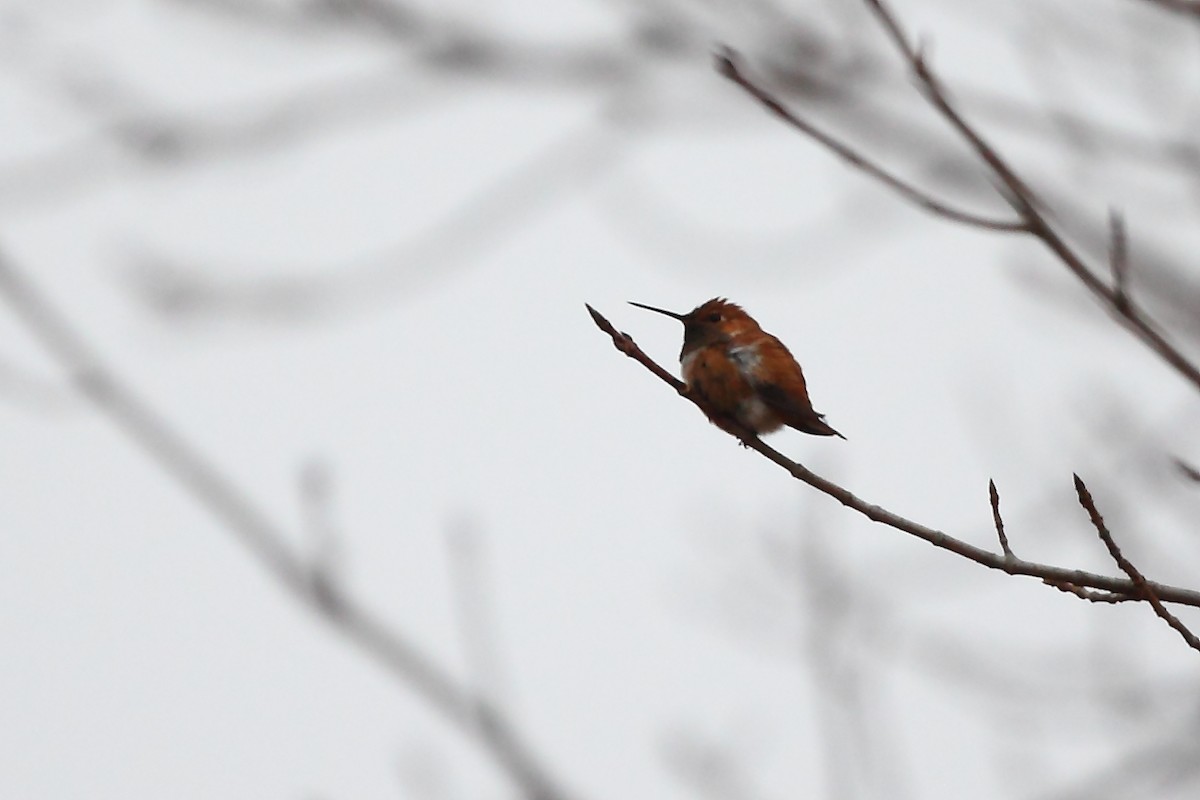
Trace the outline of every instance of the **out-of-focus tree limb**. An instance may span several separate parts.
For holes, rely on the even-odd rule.
[[[1174,460],[1175,468],[1187,479],[1193,482],[1200,483],[1200,469],[1180,458],[1176,457]]]
[[[289,548],[283,526],[268,516],[244,492],[170,426],[166,419],[140,398],[106,366],[64,316],[26,278],[12,261],[0,252],[0,293],[14,312],[68,374],[81,394],[112,422],[244,545],[261,565],[287,592],[442,714],[489,756],[529,800],[568,800],[576,795],[567,791],[513,724],[482,697],[460,687],[444,668],[391,627],[382,618],[348,594],[319,558],[312,563]]]
[[[602,120],[592,119],[569,131],[495,181],[483,184],[471,197],[420,234],[365,260],[298,275],[281,269],[276,275],[221,280],[211,277],[206,269],[151,253],[126,274],[130,286],[150,308],[165,317],[191,318],[220,317],[257,320],[300,320],[316,318],[348,308],[357,310],[392,296],[400,289],[410,290],[469,265],[478,254],[545,208],[566,190],[599,176],[625,151],[626,137]]]
[[[1144,0],[1151,4],[1167,10],[1183,14],[1187,14],[1200,18],[1200,3],[1195,0]]]

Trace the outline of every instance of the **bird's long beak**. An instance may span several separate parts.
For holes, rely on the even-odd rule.
[[[627,301],[631,305],[658,313],[668,316],[681,321],[684,320],[685,315],[677,313],[631,301]]]

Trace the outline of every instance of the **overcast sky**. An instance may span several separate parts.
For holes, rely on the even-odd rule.
[[[1067,798],[1116,786],[1141,763],[1194,764],[1195,655],[1144,606],[1090,605],[1028,579],[1006,578],[851,514],[738,444],[608,342],[583,310],[590,302],[664,365],[677,370],[679,324],[624,304],[628,299],[683,311],[719,294],[741,303],[803,363],[814,404],[848,441],[778,433],[770,444],[871,501],[994,550],[987,480],[1000,485],[1012,547],[1027,559],[1116,574],[1073,494],[1072,471],[1085,476],[1113,530],[1155,580],[1200,588],[1194,523],[1200,496],[1170,465],[1200,450],[1194,389],[1117,326],[1035,242],[962,229],[911,207],[772,118],[710,67],[719,42],[743,51],[800,108],[974,211],[1004,214],[971,158],[922,106],[874,23],[858,7],[584,2],[433,3],[413,17],[336,14],[313,3],[161,0],[0,2],[0,251],[65,315],[120,378],[351,592],[462,684],[489,692],[557,777],[584,798]],[[0,642],[0,793],[11,798],[478,798],[514,796],[511,783],[463,731],[285,592],[221,523],[77,393],[58,364],[6,305],[0,320]],[[1132,253],[1188,253],[1196,195],[1177,170],[1107,142],[1070,150],[1061,109],[1153,142],[1192,131],[1194,84],[1150,81],[1152,68],[1194,76],[1194,22],[1133,3],[929,3],[899,6],[911,31],[929,34],[935,65],[1031,177],[1053,187],[1099,227],[1112,204],[1127,209]],[[1153,769],[1122,796],[1194,797],[1195,770],[1164,786]],[[305,509],[302,474],[327,486],[321,525]]]

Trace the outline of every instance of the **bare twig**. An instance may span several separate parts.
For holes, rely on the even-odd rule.
[[[1109,259],[1113,280],[1113,306],[1122,314],[1127,316],[1131,311],[1127,289],[1128,257],[1128,241],[1123,216],[1114,209],[1110,209],[1109,218],[1110,241],[1109,246]]]
[[[1200,640],[1173,614],[1164,606],[1155,585],[1151,584],[1133,564],[1125,557],[1108,530],[1098,510],[1090,493],[1081,478],[1076,474],[1073,479],[1080,504],[1088,513],[1091,521],[1114,561],[1122,571],[1126,573],[1143,598],[1151,605],[1157,615],[1179,634],[1190,647],[1200,652]]]
[[[1021,230],[1041,241],[1094,296],[1114,312],[1123,323],[1164,361],[1200,390],[1200,369],[1174,344],[1127,298],[1120,300],[1116,288],[1109,286],[1061,236],[1047,218],[1035,193],[990,143],[960,113],[927,62],[922,48],[910,43],[895,16],[883,0],[864,0],[906,62],[926,100],[971,148],[989,170],[997,191],[1016,212],[1020,220],[1019,226],[989,226],[966,220],[958,220],[978,227],[1006,230]],[[739,72],[728,57],[718,57],[718,70],[736,82],[773,112],[852,163],[841,151],[850,148],[804,126],[792,123],[793,117],[771,93],[751,81]],[[898,189],[889,173],[864,169],[892,189]],[[918,205],[928,207],[921,197],[902,192]],[[941,213],[952,220],[954,215]]]
[[[802,118],[784,106],[772,95],[745,76],[732,50],[726,48],[716,55],[716,67],[718,72],[740,86],[773,114],[825,147],[851,166],[883,183],[911,202],[939,216],[975,227],[1004,232],[1028,233],[1027,225],[1023,222],[992,219],[954,208],[889,172],[880,165]]]
[[[601,314],[588,304],[584,304],[596,325],[611,337],[614,345],[621,352],[640,363],[694,404],[711,420],[721,420],[721,427],[739,439],[745,447],[751,447],[750,440],[759,441],[755,434],[742,426],[734,419],[715,409],[710,408],[703,397],[689,392],[688,386],[655,362],[638,346],[628,334],[618,331]]]
[[[1120,595],[1142,596],[1142,590],[1130,580],[1042,564],[986,550],[868,502],[837,484],[818,475],[797,462],[790,460],[749,432],[732,432],[748,448],[756,451],[800,481],[827,495],[871,520],[899,530],[983,566],[1010,574],[1035,577],[1056,586],[1063,584],[1106,591]],[[702,403],[688,391],[684,384],[647,356],[627,334],[619,332],[605,317],[589,305],[587,309],[597,326],[610,337],[618,350],[637,361],[691,402],[704,410]],[[1160,600],[1200,608],[1200,591],[1146,581],[1145,586],[1150,587]]]
[[[651,359],[646,355],[628,334],[616,330],[607,319],[589,304],[584,304],[593,320],[601,330],[610,335],[614,345],[621,352],[639,362],[666,383],[674,388],[680,395],[688,397],[687,385]]]
[[[994,480],[989,479],[989,498],[992,511],[994,524],[1002,551],[1007,558],[1015,558],[1007,537],[1000,511],[1000,498]]]
[[[1043,582],[1065,593],[1072,594],[1080,598],[1094,603],[1115,604],[1126,602],[1141,602],[1144,598],[1138,595],[1090,590],[1072,584],[1048,580],[1044,580]]]
[[[1041,211],[1035,194],[999,153],[959,112],[919,51],[909,44],[896,18],[883,0],[864,0],[909,64],[926,99],[975,151],[978,156],[993,172],[1000,193],[1029,225],[1031,235],[1042,241],[1093,295],[1117,312],[1126,325],[1162,358],[1200,390],[1200,367],[1194,364],[1130,303],[1118,304],[1114,290],[1105,284],[1055,230]]]
[[[490,712],[486,725],[479,724],[483,699],[457,685],[448,671],[394,630],[380,617],[325,578],[316,579],[309,563],[290,549],[283,527],[271,518],[117,377],[90,348],[65,317],[26,279],[11,261],[0,253],[0,293],[21,320],[69,374],[82,394],[167,474],[173,478],[247,548],[265,570],[297,600],[445,716],[467,736],[477,743],[531,800],[566,800],[570,796],[508,719]]]

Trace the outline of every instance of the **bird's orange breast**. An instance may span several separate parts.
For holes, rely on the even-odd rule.
[[[734,414],[739,405],[753,394],[753,388],[735,361],[731,359],[722,346],[711,346],[698,349],[684,358],[682,365],[682,374],[689,387],[700,394],[714,409],[730,415]]]
[[[706,402],[712,411],[735,420],[745,427],[759,433],[777,429],[782,423],[758,395],[748,373],[744,358],[734,358],[723,344],[698,349],[686,355],[681,364],[683,377],[690,389]]]

